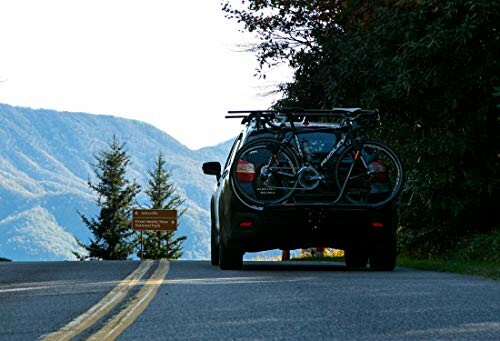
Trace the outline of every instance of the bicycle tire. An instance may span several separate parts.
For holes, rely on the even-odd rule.
[[[343,196],[349,203],[376,207],[385,205],[393,201],[398,195],[402,187],[403,179],[403,170],[400,159],[392,149],[380,141],[374,140],[364,140],[360,148],[356,148],[352,145],[348,146],[339,156],[336,162],[335,168],[335,178],[340,190],[343,187],[349,171],[352,167],[352,171],[346,184]],[[357,158],[355,156],[358,151],[360,152]],[[352,164],[354,159],[354,167]]]
[[[259,209],[271,204],[280,204],[285,202],[293,193],[298,181],[296,175],[298,168],[298,159],[296,153],[289,147],[282,147],[280,141],[272,139],[260,139],[249,143],[241,148],[235,155],[230,176],[233,189],[240,200],[248,206]],[[250,171],[248,178],[241,179],[241,173],[238,175],[238,167],[242,164],[249,165],[250,169],[254,171],[254,177],[253,179]],[[272,171],[265,172],[265,170],[271,158],[273,158]],[[290,177],[278,174],[278,172],[289,174]]]

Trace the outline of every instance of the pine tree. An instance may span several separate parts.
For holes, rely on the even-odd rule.
[[[90,245],[79,244],[89,252],[88,258],[94,258],[108,260],[126,260],[133,252],[134,246],[133,233],[131,226],[131,209],[135,196],[140,192],[140,187],[135,181],[131,181],[126,178],[126,169],[129,164],[130,160],[125,147],[125,143],[120,143],[114,135],[106,150],[102,150],[94,156],[97,162],[94,166],[94,172],[97,179],[96,183],[88,181],[89,187],[98,194],[96,202],[101,211],[97,217],[88,218],[84,215],[79,213],[84,224],[92,233],[94,238],[90,240]]]
[[[148,186],[145,192],[149,197],[151,209],[165,209],[178,210],[178,217],[182,216],[186,209],[179,210],[184,201],[176,192],[176,187],[170,180],[173,172],[167,170],[165,166],[165,160],[163,154],[160,152],[155,162],[154,169],[148,171],[149,180],[148,181]],[[144,231],[143,240],[143,259],[159,259],[163,258],[170,259],[179,259],[182,255],[182,243],[188,238],[184,236],[177,237],[175,231]]]

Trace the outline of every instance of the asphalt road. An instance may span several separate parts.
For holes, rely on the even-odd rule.
[[[84,312],[103,297],[119,283],[119,281],[138,266],[139,262],[28,262],[24,263],[0,263],[0,340],[35,340],[47,333],[56,330]]]
[[[134,303],[134,297],[141,296],[142,288],[157,285],[151,300],[144,310],[138,309],[132,323],[118,336],[118,340],[227,340],[231,339],[246,340],[366,340],[407,339],[500,340],[500,282],[467,276],[429,272],[398,268],[393,272],[349,271],[341,265],[316,263],[284,263],[246,262],[242,271],[222,271],[206,262],[177,261],[172,263],[164,281],[156,280],[144,285],[158,266],[158,262],[154,263],[145,275],[109,313],[75,339],[85,339],[108,324],[111,318]],[[96,304],[138,266],[140,262],[62,262],[58,263],[20,263],[0,264],[0,340],[35,340],[62,327]]]

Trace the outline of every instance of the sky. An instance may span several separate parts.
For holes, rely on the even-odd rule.
[[[223,119],[227,110],[267,109],[280,95],[264,95],[277,87],[278,83],[291,80],[293,74],[285,65],[269,72],[266,81],[253,76],[258,65],[254,53],[244,51],[242,46],[256,40],[251,34],[238,32],[241,25],[224,17],[219,0],[184,0],[180,1],[154,0],[0,0],[0,103],[27,107],[110,115],[140,120],[151,124],[164,131],[192,149],[213,145],[234,137],[241,129],[239,120]]]

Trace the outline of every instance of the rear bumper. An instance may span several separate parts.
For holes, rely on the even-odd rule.
[[[226,246],[240,248],[245,251],[253,252],[274,249],[293,249],[320,246],[332,247],[343,249],[353,244],[367,244],[374,238],[382,238],[386,235],[393,233],[394,228],[393,224],[394,208],[388,207],[381,209],[362,209],[342,208],[325,205],[308,205],[301,205],[268,207],[262,211],[244,210],[234,210],[230,217],[228,231],[223,231]],[[373,222],[382,223],[376,227],[372,226]],[[249,221],[252,226],[247,226]]]

